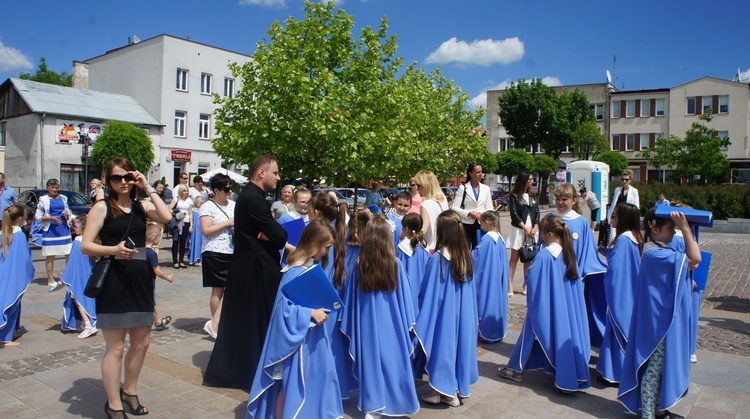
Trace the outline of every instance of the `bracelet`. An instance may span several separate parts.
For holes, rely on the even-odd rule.
[[[147,194],[149,195],[153,193],[157,193],[158,194],[156,190],[153,188],[151,188],[147,190]]]

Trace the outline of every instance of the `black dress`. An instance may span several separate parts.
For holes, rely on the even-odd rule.
[[[126,260],[114,259],[108,275],[104,291],[96,300],[97,322],[97,327],[104,329],[119,329],[144,326],[153,326],[154,297],[153,292],[152,269],[146,260]],[[99,237],[103,245],[108,246],[116,245],[122,241],[124,236],[130,237],[138,248],[145,247],[146,215],[140,202],[133,200],[130,213],[115,217],[111,215],[111,210],[107,204],[107,213]]]
[[[263,191],[253,183],[249,183],[240,194],[235,209],[234,251],[226,285],[222,306],[220,330],[204,375],[204,382],[214,386],[250,390],[264,343],[276,295],[281,278],[279,252],[285,245],[287,238],[286,232],[271,214],[270,207],[265,200]],[[257,238],[259,232],[263,232],[269,240],[261,240]]]

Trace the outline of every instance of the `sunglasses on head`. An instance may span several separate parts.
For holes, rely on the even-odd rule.
[[[119,183],[123,180],[127,181],[125,182],[130,182],[135,181],[135,177],[132,174],[128,173],[129,174],[122,175],[118,175],[114,174],[109,177],[110,181],[115,183]]]

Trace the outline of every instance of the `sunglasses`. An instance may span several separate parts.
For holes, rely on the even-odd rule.
[[[225,193],[229,193],[232,192],[232,187],[230,186],[226,186],[228,187],[223,188],[223,190]]]
[[[415,183],[411,183],[410,186],[413,187],[419,187],[419,185]]]
[[[629,178],[623,178],[621,179],[623,182],[630,181],[632,180]]]
[[[131,182],[135,181],[135,177],[131,174],[127,173],[129,174],[122,175],[118,175],[114,174],[109,177],[110,181],[114,183],[118,183],[122,182],[123,179],[127,182]]]

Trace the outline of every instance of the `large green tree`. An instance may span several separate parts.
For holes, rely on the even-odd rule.
[[[557,160],[562,152],[568,147],[573,146],[573,136],[576,131],[584,122],[595,121],[595,116],[590,106],[587,96],[576,88],[572,93],[566,89],[556,97],[554,109],[550,111],[554,120],[551,130],[542,138],[541,145],[544,149],[546,155],[550,156]]]
[[[497,154],[498,168],[496,174],[507,177],[509,191],[511,188],[511,179],[522,171],[533,171],[534,167],[534,160],[532,156],[520,149],[508,149]]]
[[[28,73],[21,73],[19,76],[20,79],[63,86],[72,87],[72,75],[64,71],[59,73],[49,69],[45,58],[41,57],[36,71],[34,74]]]
[[[580,160],[588,160],[606,151],[610,151],[610,146],[608,141],[602,134],[600,130],[594,121],[586,121],[579,126],[574,132],[572,136],[573,140],[573,153],[576,158]]]
[[[538,199],[540,204],[547,204],[547,194],[546,192],[548,183],[549,175],[556,172],[558,168],[557,161],[552,157],[545,155],[533,156],[534,165],[533,166],[533,171],[536,175],[539,183],[538,194]]]
[[[152,141],[146,131],[129,123],[114,121],[108,121],[104,127],[101,134],[97,138],[90,153],[90,159],[104,171],[109,161],[117,157],[124,157],[130,160],[133,164],[135,169],[146,174],[153,164],[155,158]]]
[[[426,73],[412,64],[404,68],[402,59],[396,56],[397,39],[387,34],[387,19],[383,18],[377,31],[367,26],[362,30],[358,39],[352,36],[353,17],[331,4],[306,2],[304,20],[288,19],[283,23],[274,22],[268,32],[269,43],[259,42],[252,60],[242,65],[230,64],[233,74],[242,80],[242,87],[234,98],[214,98],[221,106],[216,111],[218,137],[212,142],[217,153],[229,163],[248,164],[263,152],[277,155],[283,176],[308,180],[331,177],[336,172],[346,175],[349,182],[364,184],[371,178],[396,178],[404,181],[421,169],[430,169],[442,177],[462,172],[460,167],[480,155],[485,141],[475,129],[483,115],[481,111],[467,111],[468,96],[437,71]]]
[[[619,152],[615,151],[606,151],[593,158],[594,161],[599,161],[605,163],[609,166],[609,172],[610,178],[620,176],[628,167],[628,159],[624,155]]]
[[[721,152],[722,148],[728,147],[731,143],[728,137],[717,137],[715,129],[708,126],[712,119],[710,108],[700,116],[698,121],[694,122],[688,130],[684,139],[671,135],[666,139],[660,139],[656,141],[654,147],[640,153],[641,157],[646,158],[651,166],[659,168],[664,167],[677,170],[679,174],[690,182],[702,184],[722,182],[726,179],[730,163],[727,157]]]

